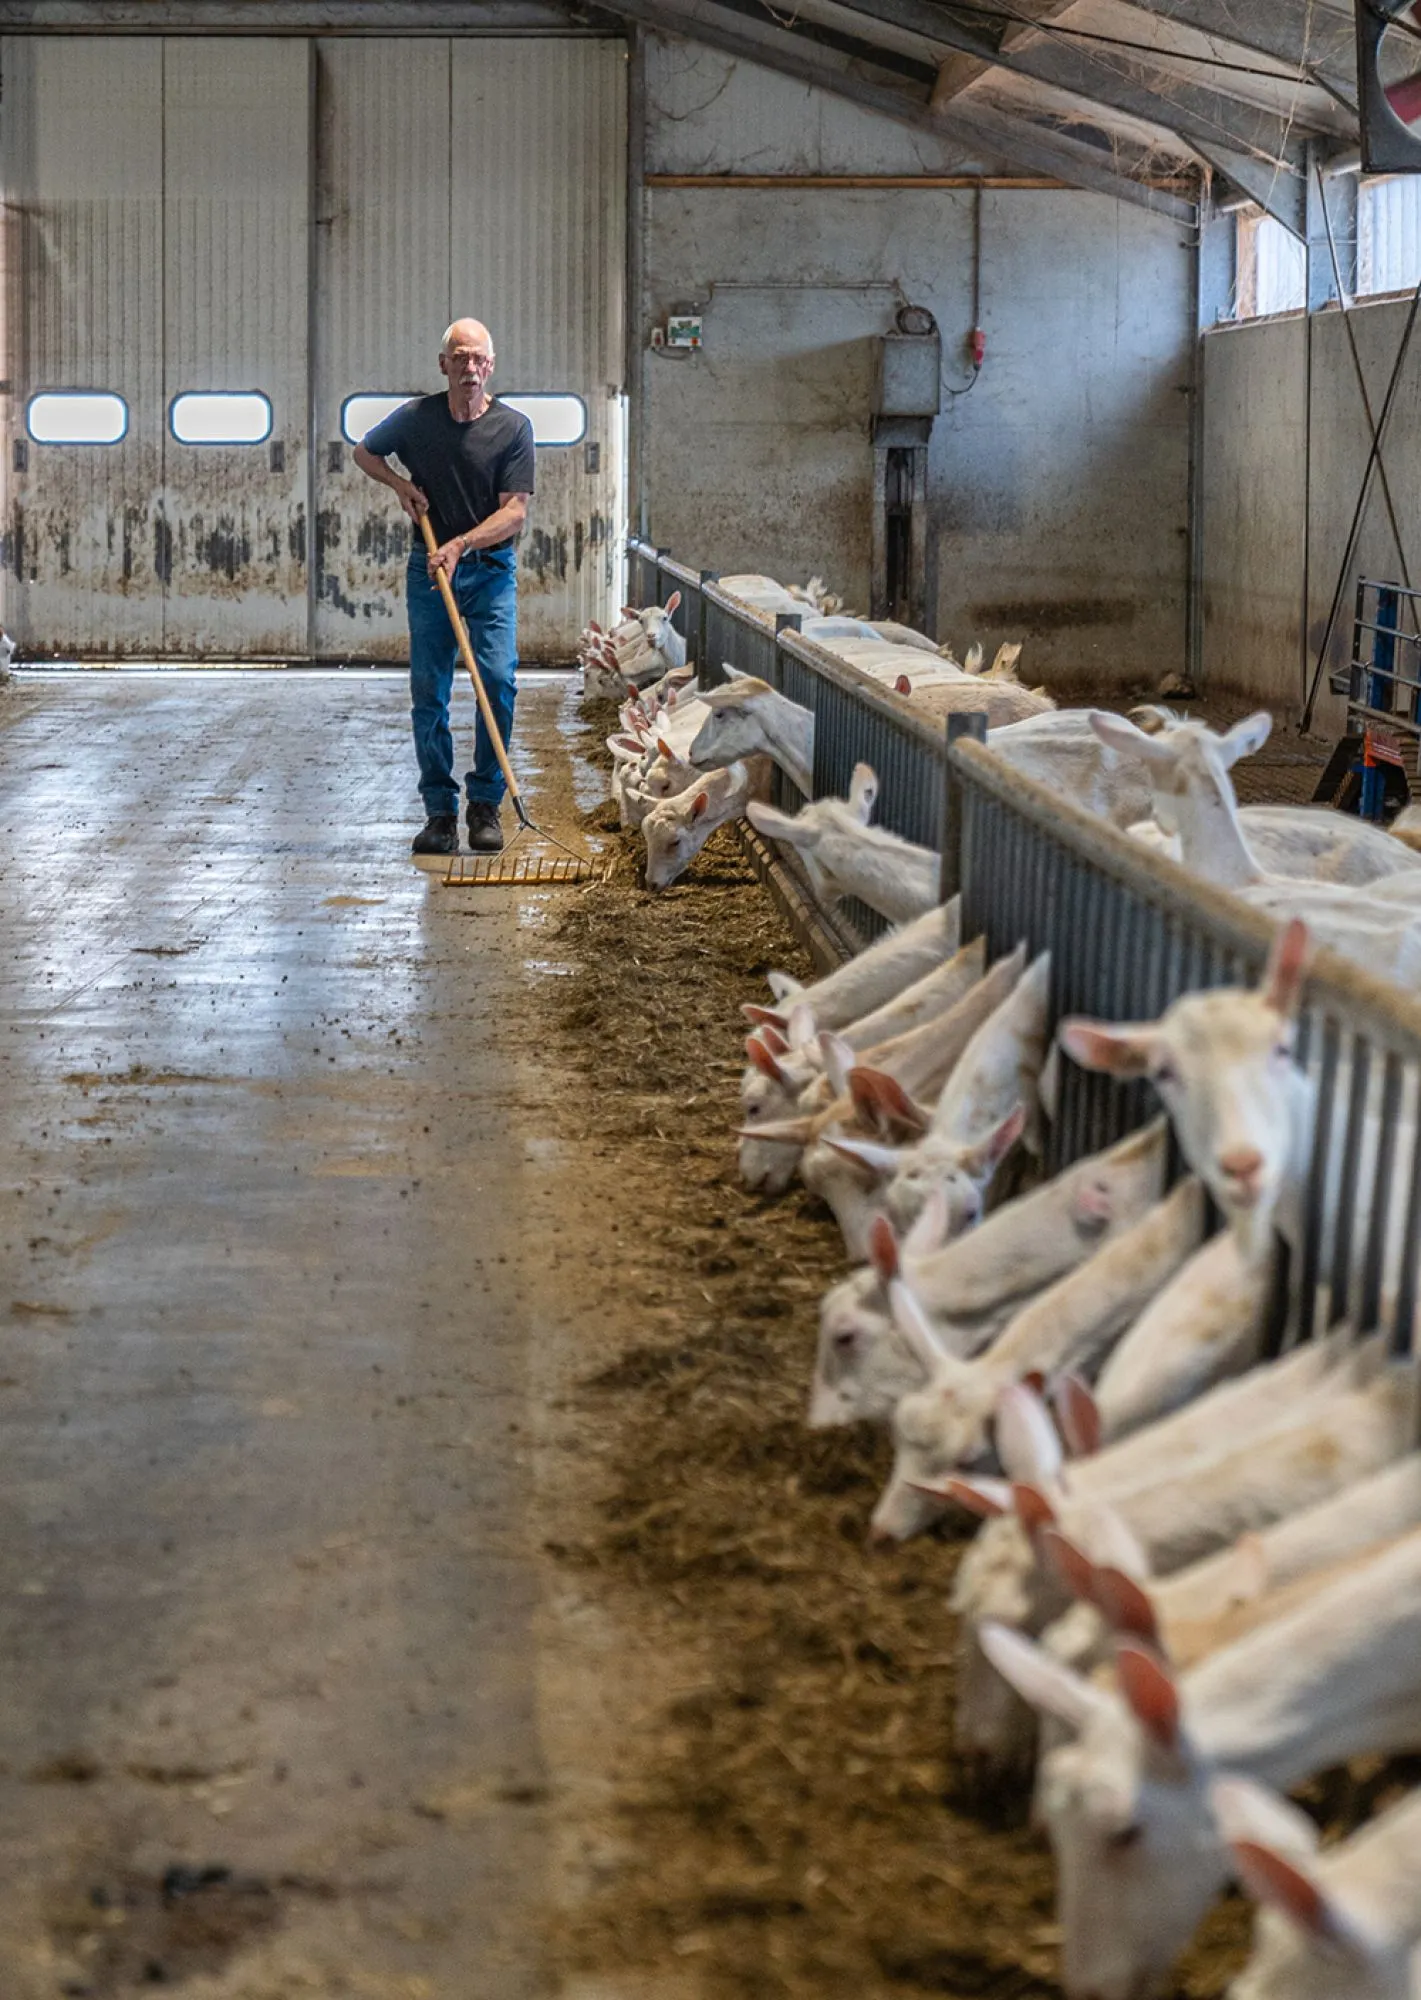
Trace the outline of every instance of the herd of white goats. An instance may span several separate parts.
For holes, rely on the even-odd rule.
[[[1334,1333],[1265,1361],[1262,1334],[1274,1231],[1300,1249],[1316,1083],[1293,1060],[1292,1033],[1311,935],[1412,987],[1421,968],[1421,856],[1403,840],[1322,808],[1237,808],[1228,770],[1267,735],[1266,715],[1220,734],[1155,710],[1132,721],[1035,705],[1025,716],[964,693],[995,718],[989,748],[1280,918],[1262,987],[1187,994],[1153,1024],[1064,1021],[1050,1044],[1045,961],[1020,950],[987,967],[980,941],[961,943],[956,906],[936,904],[937,857],[868,824],[877,785],[860,766],[849,801],[812,801],[792,820],[758,803],[753,758],[772,759],[808,794],[814,718],[756,680],[695,694],[661,609],[610,636],[589,635],[588,685],[623,697],[622,731],[612,740],[623,819],[647,835],[647,881],[673,880],[710,824],[743,811],[772,839],[794,841],[822,896],[859,896],[897,928],[813,986],[773,975],[774,1005],[752,1008],[739,1152],[746,1184],[773,1193],[798,1176],[832,1205],[857,1268],[825,1296],[809,1416],[816,1427],[867,1420],[892,1426],[896,1457],[870,1531],[885,1544],[911,1537],[953,1506],[985,1518],[957,1573],[959,1753],[1000,1785],[1029,1774],[1057,1858],[1065,1988],[1072,2000],[1139,2000],[1155,1990],[1231,1877],[1262,1904],[1253,1956],[1230,2000],[1421,2000],[1421,1793],[1409,1796],[1330,1849],[1284,1793],[1343,1761],[1421,1750],[1421,1465],[1416,1364],[1373,1338]],[[1171,1187],[1166,1119],[985,1211],[995,1169],[1017,1145],[1038,1158],[1061,1060],[1154,1081],[1190,1173]],[[856,663],[918,688],[913,666],[858,629]],[[966,676],[917,642],[923,679],[949,707]],[[1368,1226],[1364,1197],[1329,1186],[1328,1213],[1355,1198],[1357,1232]],[[727,578],[759,606],[778,586]],[[1398,1159],[1409,1162],[1417,1110],[1413,1093]],[[1224,1219],[1210,1238],[1205,1192]]]

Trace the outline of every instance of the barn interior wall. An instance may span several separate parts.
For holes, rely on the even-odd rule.
[[[1340,313],[1330,311],[1217,329],[1204,340],[1205,441],[1203,453],[1204,673],[1210,687],[1235,689],[1297,712],[1324,639],[1371,444],[1368,425]],[[1413,348],[1400,380],[1385,444],[1387,473],[1412,575],[1421,575],[1416,523],[1421,517],[1421,351]],[[1398,554],[1378,485],[1373,486],[1325,665],[1341,665],[1350,653],[1356,577],[1398,577]],[[1385,299],[1355,308],[1353,326],[1373,408],[1380,411],[1405,328],[1410,301]],[[1325,673],[1315,726],[1330,734],[1341,724],[1343,705],[1327,695]]]
[[[647,196],[640,338],[680,303],[704,304],[705,350],[694,356],[644,353],[640,476],[653,538],[687,560],[722,569],[825,576],[855,608],[869,606],[872,450],[868,434],[878,335],[890,329],[900,295],[931,308],[942,330],[945,386],[967,384],[965,340],[973,324],[975,204],[981,206],[980,316],[988,360],[970,394],[945,398],[929,453],[929,615],[938,635],[959,645],[1026,638],[1030,672],[1060,684],[1118,677],[1149,684],[1185,663],[1190,370],[1194,322],[1193,255],[1178,224],[1105,197],[1052,188],[695,188],[656,186],[656,175],[1000,175],[1003,163],[971,161],[941,141],[713,51],[648,36],[645,57]]]

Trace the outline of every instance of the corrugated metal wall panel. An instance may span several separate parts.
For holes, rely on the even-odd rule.
[[[102,41],[15,37],[0,42],[5,114],[0,122],[0,163],[7,203],[6,378],[11,385],[4,452],[8,473],[3,544],[4,622],[31,652],[78,651],[107,656],[161,648],[161,597],[154,566],[161,470],[162,43],[154,38]],[[87,389],[117,391],[129,406],[129,430],[123,442],[111,447],[49,447],[26,441],[24,417],[28,398],[42,390]],[[13,467],[17,441],[28,455],[23,469]]]
[[[566,658],[583,623],[608,612],[615,538],[621,515],[617,390],[621,387],[624,345],[626,54],[621,42],[482,40],[453,43],[451,278],[455,311],[474,313],[491,324],[498,356],[497,386],[510,391],[569,390],[585,397],[597,469],[583,446],[540,452],[534,516],[522,553],[521,645],[528,658]]]
[[[316,650],[324,655],[404,658],[407,644],[399,581],[409,536],[408,525],[388,494],[357,472],[341,432],[341,406],[350,394],[411,392],[438,385],[438,340],[451,315],[449,287],[449,43],[440,41],[326,41],[318,47],[318,312],[314,335],[318,500],[316,510]]]
[[[165,503],[172,543],[164,628],[166,651],[179,655],[303,654],[307,649],[306,548],[308,492],[307,323],[310,187],[310,44],[300,40],[172,38],[164,44],[165,246],[164,262],[166,397],[197,390],[259,390],[271,399],[272,437],[263,445],[193,447],[165,438]]]

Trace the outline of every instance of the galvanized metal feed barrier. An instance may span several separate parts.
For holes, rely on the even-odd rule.
[[[775,631],[701,575],[632,543],[631,589],[640,602],[663,602],[673,588],[682,588],[689,656],[713,685],[725,666],[763,679],[815,714],[814,795],[845,795],[855,762],[871,763],[881,780],[877,821],[917,843],[944,850],[944,895],[961,892],[963,936],[985,933],[992,958],[1026,941],[1030,955],[1051,952],[1051,1020],[1075,1013],[1110,1020],[1153,1020],[1184,992],[1258,982],[1275,925],[1231,894],[1211,887],[958,732],[951,744],[872,680],[791,630]],[[1412,1351],[1421,1241],[1421,1004],[1330,952],[1322,952],[1307,984],[1299,1056],[1315,1088],[1316,1114],[1297,1256],[1281,1255],[1273,1332],[1285,1342],[1345,1321],[1359,1333],[1384,1328],[1397,1351]],[[1158,1112],[1152,1088],[1085,1072],[1062,1057],[1048,1163],[1053,1170],[1112,1143]],[[858,926],[871,935],[885,927],[872,913],[855,909]]]

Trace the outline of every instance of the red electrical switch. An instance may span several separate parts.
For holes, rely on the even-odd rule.
[[[969,346],[972,364],[975,369],[980,369],[984,362],[986,350],[986,337],[984,331],[979,327],[973,329],[969,336]]]

